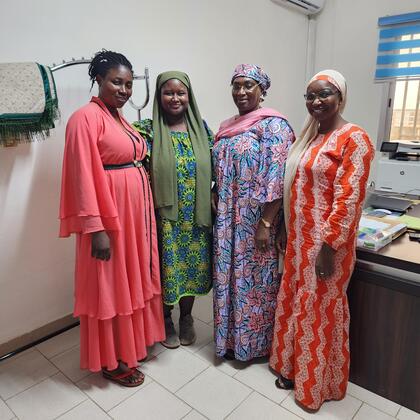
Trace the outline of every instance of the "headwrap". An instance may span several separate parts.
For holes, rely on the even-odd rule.
[[[172,78],[180,81],[187,87],[189,96],[189,104],[186,114],[186,122],[196,161],[196,185],[195,208],[195,222],[200,226],[210,227],[212,223],[211,216],[211,158],[207,133],[195,99],[189,78],[185,73],[176,71],[170,71],[160,74],[157,78],[155,95],[153,107],[153,139],[151,159],[151,176],[155,205],[161,217],[174,221],[178,221],[178,188],[175,158],[171,137],[160,103],[160,90],[163,84]]]
[[[260,85],[263,96],[266,96],[267,91],[271,85],[271,81],[269,77],[258,65],[246,64],[238,64],[235,69],[231,79],[231,83],[233,83],[233,80],[238,77],[244,77],[251,78],[256,81]]]
[[[286,167],[284,182],[284,193],[283,197],[284,207],[284,217],[286,228],[288,228],[288,224],[290,213],[290,197],[291,189],[299,163],[303,155],[309,146],[312,140],[318,136],[319,124],[317,120],[309,114],[305,121],[301,134],[291,148],[289,152]],[[323,70],[318,73],[308,82],[307,87],[314,81],[319,80],[323,80],[327,81],[336,87],[341,94],[342,101],[340,105],[339,112],[342,113],[346,104],[347,90],[346,80],[342,74],[334,70]]]

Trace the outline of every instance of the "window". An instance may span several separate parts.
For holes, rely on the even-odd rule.
[[[409,81],[397,81],[392,83],[395,85],[394,89],[389,89],[394,91],[394,95],[390,99],[391,109],[389,110],[391,122],[390,129],[388,137],[390,141],[403,140],[420,140],[420,80],[411,80]]]
[[[382,133],[382,140],[394,141],[403,140],[420,141],[420,11],[403,15],[382,17],[378,19],[379,33],[379,40],[376,72],[375,77],[377,82],[387,82],[386,110],[383,112],[385,127]]]
[[[392,109],[391,122],[391,127],[389,135],[389,140],[393,141],[398,140],[420,140],[420,80],[397,80],[395,83],[393,100],[391,100]],[[405,54],[420,53],[420,47],[400,50],[400,54]],[[399,63],[398,67],[416,66],[420,66],[420,62],[412,62],[408,63]],[[420,33],[415,35],[403,36],[402,40],[407,40],[420,39]]]

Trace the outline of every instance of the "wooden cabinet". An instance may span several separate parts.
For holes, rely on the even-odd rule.
[[[396,275],[384,274],[375,270],[375,263],[370,270],[369,265],[358,262],[349,285],[348,294],[351,315],[350,332],[350,349],[351,357],[350,380],[358,385],[415,411],[420,412],[420,283],[414,277],[418,275],[420,281],[420,242],[419,245],[419,264],[414,269],[419,271],[410,273],[412,279],[408,280]],[[383,265],[390,261],[382,260]]]

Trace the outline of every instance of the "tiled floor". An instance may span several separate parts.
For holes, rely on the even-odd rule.
[[[223,361],[215,358],[212,342],[212,327],[211,296],[198,299],[194,309],[195,323],[198,339],[194,346],[169,351],[159,344],[150,349],[149,359],[141,367],[147,378],[143,385],[137,388],[124,388],[103,379],[100,374],[93,374],[79,369],[79,348],[78,329],[73,329],[12,358],[0,363],[0,420],[24,419],[35,420],[58,419],[62,420],[131,419],[174,420],[178,419],[193,420],[207,419],[254,420],[281,419],[288,420],[314,418],[323,419],[387,420],[396,418],[400,420],[420,420],[420,415],[350,383],[347,396],[343,401],[325,403],[317,414],[311,415],[303,411],[295,404],[292,393],[275,388],[273,375],[268,371],[266,362],[247,364]]]

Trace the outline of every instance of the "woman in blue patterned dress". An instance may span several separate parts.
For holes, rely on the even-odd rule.
[[[195,296],[206,295],[211,288],[211,191],[211,156],[210,147],[214,138],[202,119],[196,103],[189,78],[185,73],[171,71],[160,74],[157,79],[153,111],[153,120],[144,120],[134,123],[134,126],[148,142],[151,158],[151,177],[155,206],[157,210],[158,238],[160,247],[161,275],[163,294],[166,340],[161,344],[170,348],[193,344],[196,338],[191,314]],[[180,307],[179,334],[178,338],[171,316],[173,305],[178,303]]]
[[[216,213],[214,232],[214,313],[216,352],[217,356],[244,361],[269,354],[273,333],[274,316],[280,277],[278,271],[278,254],[274,243],[282,201],[284,169],[288,151],[294,139],[294,133],[284,116],[272,109],[261,107],[261,103],[270,85],[270,79],[257,65],[237,65],[231,81],[233,99],[240,114],[223,122],[216,137],[212,153],[216,184],[212,203]]]

